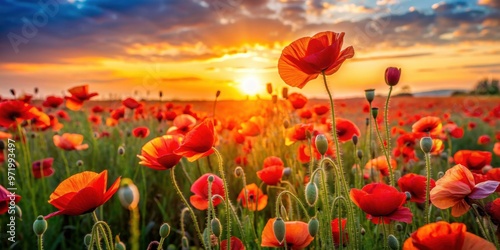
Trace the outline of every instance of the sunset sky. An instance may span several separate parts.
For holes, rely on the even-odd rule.
[[[295,39],[327,30],[346,33],[344,45],[352,45],[356,53],[353,59],[347,61],[337,73],[328,78],[336,97],[361,96],[365,88],[376,88],[379,93],[387,91],[383,78],[384,68],[391,66],[402,67],[402,78],[399,86],[408,85],[414,92],[437,89],[471,89],[478,80],[487,77],[500,78],[500,0],[437,1],[431,0],[368,0],[364,1],[270,0],[53,0],[27,1],[0,0],[0,96],[10,96],[9,89],[14,88],[19,92],[33,93],[33,87],[39,87],[41,96],[59,94],[73,86],[89,83],[91,91],[100,92],[100,98],[109,98],[110,92],[118,98],[133,96],[135,92],[144,98],[149,90],[150,98],[157,98],[158,91],[162,90],[166,99],[212,99],[217,89],[222,91],[221,99],[242,99],[248,94],[259,93],[264,96],[266,83],[271,82],[276,89],[286,86],[278,76],[276,64],[283,48]],[[326,97],[320,80],[314,80],[303,89],[293,89],[311,97]]]

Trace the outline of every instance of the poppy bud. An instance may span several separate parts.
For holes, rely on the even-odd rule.
[[[363,151],[358,149],[357,152],[357,157],[361,160],[363,157]]]
[[[288,89],[287,87],[283,87],[282,92],[282,98],[284,99],[288,99]]]
[[[161,91],[159,91],[159,94],[160,100],[163,96],[163,92]]]
[[[234,173],[235,177],[239,178],[239,177],[243,176],[244,172],[244,170],[239,166],[235,168]]]
[[[16,91],[14,89],[10,89],[10,93],[14,96],[16,96]]]
[[[386,84],[390,86],[394,86],[398,84],[398,83],[400,79],[401,71],[400,67],[399,69],[394,67],[388,67],[385,72],[385,78]]]
[[[438,216],[437,218],[436,216],[436,222],[438,222],[443,220],[442,217]]]
[[[316,136],[316,140],[315,141],[316,147],[318,151],[321,155],[323,155],[327,152],[328,148],[328,141],[325,135],[321,134],[320,134]]]
[[[360,233],[362,236],[366,234],[366,230],[363,228],[361,228]]]
[[[220,222],[218,218],[213,218],[211,221],[211,229],[213,233],[214,234],[218,237],[220,238],[222,233],[222,227]]]
[[[319,222],[315,217],[311,218],[311,219],[308,224],[308,231],[310,235],[310,236],[315,237],[317,235],[319,228]]]
[[[88,247],[90,244],[92,238],[91,234],[86,234],[84,238],[84,245]]]
[[[214,180],[214,176],[213,175],[209,175],[207,179],[208,182],[212,183]]]
[[[167,238],[170,233],[170,227],[168,223],[163,223],[160,228],[159,233],[160,237],[163,238]]]
[[[369,116],[368,118],[365,119],[365,125],[368,126],[369,126],[370,120]]]
[[[371,110],[372,117],[375,119],[376,119],[378,115],[378,111],[379,109],[375,107],[374,106]]]
[[[82,160],[78,160],[76,163],[77,166],[83,166],[84,162]]]
[[[357,145],[358,141],[358,136],[357,135],[353,135],[352,137],[352,141],[355,147]]]
[[[397,223],[396,226],[396,230],[399,232],[403,231],[403,226],[399,223]]]
[[[124,243],[120,241],[116,243],[115,246],[115,250],[126,250],[126,247]]]
[[[387,239],[389,248],[393,250],[397,250],[400,249],[400,245],[398,240],[394,235],[390,234]]]
[[[285,222],[279,217],[274,221],[273,226],[273,232],[279,244],[282,244],[285,238],[286,233],[286,229]]]
[[[318,190],[317,185],[313,182],[312,181],[308,183],[305,188],[305,198],[308,205],[312,207],[316,202],[318,198]]]
[[[47,228],[47,222],[44,218],[44,217],[40,215],[37,218],[33,224],[33,231],[34,231],[36,235],[40,236],[43,235]]]
[[[220,90],[217,90],[216,94],[216,98],[218,98],[220,96],[221,92]]]
[[[120,155],[124,155],[125,153],[125,148],[122,146],[121,145],[118,149],[118,154]]]
[[[137,186],[130,180],[128,184],[126,180],[125,178],[122,182],[123,183],[127,183],[121,187],[120,187],[118,191],[118,195],[120,202],[124,208],[129,210],[133,210],[137,207],[139,200],[139,192]]]
[[[427,153],[431,152],[433,144],[433,142],[432,138],[428,137],[423,137],[420,141],[420,145],[423,152],[427,154]]]
[[[411,193],[407,191],[405,192],[406,198],[406,199],[408,202],[411,198]]]
[[[441,171],[437,173],[439,174],[437,175],[439,180],[441,178],[444,176],[444,172]]]
[[[182,249],[189,249],[189,241],[187,237],[185,236],[183,236],[181,240],[181,243]]]
[[[272,92],[272,84],[271,83],[267,83],[266,85],[266,89],[268,93],[268,94],[272,94],[273,90]]]
[[[278,96],[276,95],[272,95],[272,100],[273,104],[276,104],[278,101]]]
[[[283,125],[285,129],[288,129],[290,126],[290,124],[288,120],[284,120]]]
[[[18,218],[22,218],[22,210],[17,204],[15,207],[15,214]]]
[[[287,167],[283,169],[283,176],[290,176],[291,174],[291,168],[289,167]]]
[[[371,103],[372,103],[373,99],[374,101],[375,93],[375,89],[366,89],[365,92],[365,96],[368,102]]]
[[[38,94],[39,91],[38,87],[35,87],[34,89],[34,93],[37,94]]]

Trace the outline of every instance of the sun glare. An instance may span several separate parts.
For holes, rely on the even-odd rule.
[[[252,76],[248,76],[246,77],[241,79],[240,82],[239,87],[241,91],[245,94],[250,95],[255,95],[261,91],[263,87],[261,81],[256,77]]]

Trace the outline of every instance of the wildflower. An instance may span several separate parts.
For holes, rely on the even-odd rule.
[[[202,157],[210,155],[214,152],[213,147],[217,141],[217,137],[215,133],[213,121],[211,119],[207,119],[202,122],[193,128],[186,136],[184,140],[178,149],[174,151],[174,153],[185,157],[192,162]]]
[[[264,182],[268,185],[275,185],[280,182],[283,172],[284,168],[284,164],[282,160],[278,157],[274,156],[270,156],[265,159],[263,165],[263,169],[258,171],[257,172],[257,176]]]
[[[135,137],[141,138],[145,138],[149,136],[150,132],[149,128],[145,127],[138,127],[132,130],[132,135]]]
[[[0,215],[7,213],[9,210],[9,208],[12,197],[10,196],[11,192],[9,191],[1,185],[0,186]],[[22,197],[16,194],[13,202],[17,204],[20,200],[21,198]]]
[[[460,164],[466,167],[472,171],[475,172],[480,172],[483,167],[487,165],[491,164],[492,158],[492,156],[491,152],[486,151],[470,150],[460,150],[455,153],[453,157],[455,162],[455,164]]]
[[[167,170],[175,166],[181,160],[182,156],[174,153],[174,151],[178,149],[180,145],[182,140],[182,136],[172,135],[166,135],[152,139],[142,147],[141,154],[136,156],[141,160],[139,164],[150,168],[154,170]]]
[[[307,104],[308,100],[305,96],[299,93],[292,93],[288,95],[288,100],[291,104],[294,109],[300,109],[304,107]]]
[[[283,247],[283,243],[286,242],[289,249],[303,249],[307,247],[314,239],[314,238],[309,235],[308,228],[308,224],[304,222],[300,221],[285,221],[285,241],[282,243],[278,242],[274,233],[273,226],[275,218],[269,219],[262,232],[261,239],[261,246],[266,247]]]
[[[83,105],[84,101],[86,101],[93,97],[99,95],[96,93],[89,93],[88,86],[89,85],[84,85],[80,86],[74,87],[68,90],[68,92],[72,95],[68,97],[65,97],[66,101],[66,107],[71,110],[76,111],[80,110]]]
[[[213,175],[214,179],[212,183],[212,195],[221,195],[224,199],[224,187],[223,182],[221,178],[215,175],[210,173],[206,173],[195,181],[192,185],[190,190],[195,194],[190,197],[191,204],[197,209],[200,210],[206,210],[209,205],[209,199],[212,197],[208,197],[208,177]],[[216,206],[220,204],[222,200],[219,198],[215,198],[213,201],[213,205]]]
[[[54,145],[61,149],[69,151],[74,150],[84,150],[88,148],[88,144],[82,144],[84,138],[83,135],[78,134],[64,133],[62,136],[58,135],[54,135],[53,138]]]
[[[252,183],[243,188],[241,192],[240,192],[238,196],[237,201],[242,203],[242,206],[249,209],[251,211],[259,211],[263,210],[266,206],[268,201],[268,196],[263,194],[262,190],[254,183]],[[245,190],[246,192],[246,197],[245,194]]]
[[[32,170],[33,176],[37,179],[44,177],[48,177],[54,174],[53,163],[54,158],[46,158],[32,163]]]
[[[426,198],[426,184],[427,180],[426,177],[412,173],[405,175],[398,180],[398,186],[402,192],[408,192],[412,195],[410,201],[418,203],[424,203]],[[431,178],[430,187],[431,189],[435,187],[435,181]]]

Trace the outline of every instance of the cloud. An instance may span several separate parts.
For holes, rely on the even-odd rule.
[[[498,9],[500,9],[500,0],[479,0],[478,3],[480,5],[482,5]]]

